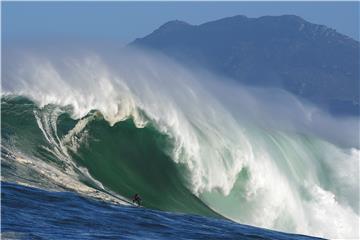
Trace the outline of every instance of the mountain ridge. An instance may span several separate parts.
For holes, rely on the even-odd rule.
[[[319,105],[336,114],[359,115],[359,42],[332,29],[323,25],[314,24],[294,15],[266,16],[255,18],[249,18],[243,15],[237,15],[208,22],[198,25],[193,25],[179,20],[169,21],[145,37],[136,39],[130,46],[154,49],[171,57],[182,63],[190,65],[198,65],[247,85],[284,87],[285,89],[298,96]]]

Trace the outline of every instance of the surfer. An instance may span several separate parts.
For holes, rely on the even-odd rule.
[[[142,200],[140,196],[138,196],[140,195],[136,193],[133,198],[132,200],[134,204],[136,203],[139,207],[141,204],[141,200]]]

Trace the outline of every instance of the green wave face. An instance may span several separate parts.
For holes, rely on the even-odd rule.
[[[136,128],[132,120],[128,120],[118,123],[111,127],[103,120],[96,120],[88,124],[89,135],[91,139],[86,146],[82,146],[74,157],[79,164],[86,167],[95,178],[112,190],[128,198],[138,192],[143,199],[143,205],[147,207],[171,211],[175,211],[202,214],[210,216],[215,214],[207,207],[186,188],[184,184],[183,174],[184,169],[174,163],[171,159],[164,151],[172,148],[170,139],[166,136],[160,133],[152,127]]]
[[[142,205],[146,207],[170,211],[199,214],[207,216],[219,216],[203,203],[187,189],[185,180],[186,172],[185,168],[175,163],[167,154],[172,148],[171,139],[167,136],[158,132],[154,127],[150,126],[142,128],[137,128],[131,119],[116,123],[114,126],[110,126],[98,113],[94,112],[95,117],[89,116],[92,120],[88,122],[85,128],[81,130],[81,135],[85,132],[86,136],[76,150],[72,151],[69,142],[63,145],[69,145],[71,159],[77,167],[85,167],[91,175],[107,189],[129,199],[137,192],[143,198]],[[38,126],[33,113],[40,110],[33,102],[20,97],[10,99],[2,99],[2,138],[4,146],[20,149],[26,156],[33,156],[42,161],[55,165],[61,169],[65,168],[63,161],[44,149],[49,148],[54,148],[45,138]],[[56,118],[57,137],[62,140],[81,120],[73,120],[67,112],[61,114]],[[11,174],[11,167],[17,167],[11,161],[12,166],[4,165],[5,172],[4,176]],[[96,187],[87,178],[83,177],[79,180],[90,186]],[[70,136],[78,141],[80,133]],[[32,176],[17,176],[25,179]],[[53,111],[54,106],[47,106]]]
[[[1,98],[1,122],[2,138],[2,142],[10,144],[14,147],[21,149],[27,154],[38,154],[39,150],[38,146],[42,145],[46,145],[46,141],[43,136],[35,120],[33,111],[37,108],[35,104],[29,100],[25,98],[21,97],[12,97],[14,98],[7,99]]]

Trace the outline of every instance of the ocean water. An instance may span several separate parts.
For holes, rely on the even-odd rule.
[[[307,236],[278,232],[235,223],[228,220],[204,217],[195,215],[165,212],[140,207],[117,205],[91,199],[69,192],[56,192],[43,190],[12,183],[2,182],[1,207],[2,222],[1,235],[2,239],[130,239],[230,239],[241,239],[245,240],[268,239],[288,240],[293,239],[321,239]]]
[[[3,236],[8,237],[55,239],[76,232],[71,238],[121,237],[136,238],[200,238],[207,239],[252,237],[282,239],[303,237],[279,232],[284,232],[329,238],[352,239],[359,238],[359,146],[356,129],[358,119],[337,119],[326,115],[316,118],[315,110],[291,96],[286,97],[273,90],[270,98],[264,98],[264,94],[239,86],[229,85],[206,73],[193,72],[167,59],[136,53],[117,59],[91,55],[39,56],[27,53],[26,58],[4,63],[3,88],[1,106],[2,226]],[[136,193],[142,195],[144,208],[133,208],[129,200]],[[280,231],[276,232],[253,227],[247,225]],[[238,95],[231,95],[233,89]]]

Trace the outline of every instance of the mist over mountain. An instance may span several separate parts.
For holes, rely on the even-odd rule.
[[[136,39],[130,46],[153,49],[163,53],[186,65],[195,65],[204,67],[214,72],[225,76],[247,85],[273,87],[281,87],[298,96],[322,107],[334,114],[347,115],[359,115],[359,42],[351,38],[341,34],[330,28],[308,22],[299,17],[291,15],[275,16],[267,16],[256,18],[250,18],[240,15],[196,25],[192,25],[178,20],[165,23],[153,32],[145,37]]]

